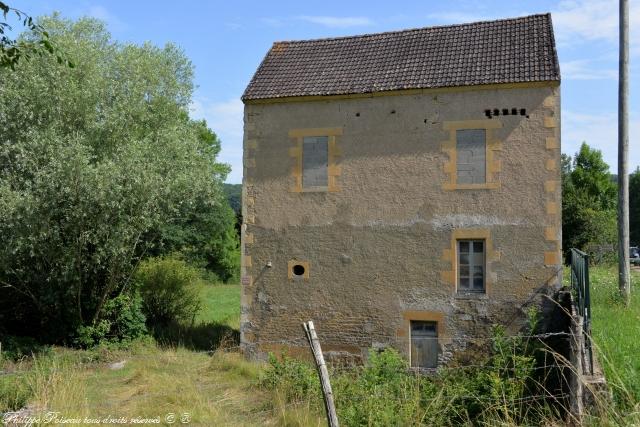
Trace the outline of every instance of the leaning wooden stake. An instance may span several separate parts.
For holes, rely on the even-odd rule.
[[[310,345],[315,361],[322,388],[323,395],[327,417],[329,427],[338,427],[339,425],[333,399],[333,395],[328,373],[319,341],[312,320],[302,324]]]

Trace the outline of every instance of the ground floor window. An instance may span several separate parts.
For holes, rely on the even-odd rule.
[[[410,321],[411,335],[411,366],[417,368],[436,368],[438,356],[438,345],[437,322],[431,321]]]

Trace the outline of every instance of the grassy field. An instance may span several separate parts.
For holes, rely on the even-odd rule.
[[[205,323],[212,322],[217,322],[224,323],[236,329],[239,329],[240,300],[240,286],[231,284],[220,284],[212,285],[204,283],[200,285],[200,292],[202,299],[203,305],[196,321]]]
[[[626,307],[620,300],[617,287],[617,269],[613,267],[597,267],[590,270],[592,298],[592,332],[595,345],[608,382],[613,391],[617,404],[627,411],[640,411],[640,291],[636,288],[640,283],[640,272],[632,271],[632,296],[630,305]]]
[[[32,416],[46,417],[46,412],[55,411],[58,421],[34,425],[88,425],[87,421],[99,420],[104,424],[127,420],[126,425],[135,425],[137,420],[149,419],[163,425],[181,424],[188,419],[188,425],[207,426],[322,425],[325,421],[305,403],[290,405],[276,393],[266,391],[258,385],[265,365],[245,361],[237,351],[227,351],[222,347],[214,353],[198,351],[180,346],[161,346],[150,338],[132,344],[128,348],[104,346],[89,350],[77,350],[55,347],[46,352],[18,362],[0,359],[0,370],[10,374],[0,376],[0,413],[28,407]],[[240,287],[236,285],[202,285],[200,291],[203,297],[203,306],[194,329],[209,327],[213,324],[238,329],[240,310]],[[113,364],[122,364],[121,368],[112,370]],[[222,344],[234,346],[234,341]]]
[[[0,376],[0,413],[29,406],[36,414],[43,410],[59,412],[57,422],[46,425],[86,425],[84,418],[105,420],[123,417],[133,424],[135,418],[158,419],[161,425],[171,425],[171,417],[175,417],[175,423],[180,424],[181,418],[188,419],[190,425],[213,426],[244,426],[281,425],[282,413],[272,395],[267,395],[256,386],[263,366],[245,361],[237,352],[218,351],[213,355],[180,347],[162,347],[150,339],[133,344],[127,349],[103,347],[90,350],[73,350],[57,347],[46,353],[18,362],[0,360],[0,370],[9,371],[9,375]],[[201,292],[204,304],[197,320],[200,325],[221,324],[234,328],[239,327],[240,289],[238,285],[202,285]],[[119,369],[111,369],[112,363],[125,365]]]
[[[28,407],[33,411],[58,411],[59,425],[86,425],[84,419],[126,418],[131,426],[136,417],[158,420],[161,425],[171,425],[172,416],[179,425],[181,417],[191,425],[214,426],[250,426],[257,425],[317,426],[325,424],[320,400],[315,392],[313,400],[307,395],[291,400],[290,393],[313,383],[314,371],[296,366],[281,373],[297,380],[285,379],[285,388],[266,389],[259,384],[267,371],[265,365],[247,362],[235,351],[219,350],[214,354],[174,345],[162,346],[149,339],[132,344],[129,348],[100,347],[90,350],[73,350],[60,348],[17,362],[0,359],[0,370],[8,371],[9,375],[0,375],[0,412]],[[638,420],[634,413],[640,409],[640,327],[640,294],[634,290],[632,304],[627,308],[620,303],[616,290],[616,271],[612,268],[592,268],[593,336],[609,383],[615,394],[616,404],[604,420],[595,420],[594,425],[627,425]],[[209,329],[213,324],[233,330],[238,328],[240,289],[238,285],[203,285],[200,290],[204,303],[194,328]],[[380,412],[380,401],[370,391],[354,385],[365,377],[334,377],[338,401],[342,406],[351,404],[350,398],[342,395],[355,396],[362,392],[359,398],[370,405],[371,413]],[[446,395],[456,387],[444,387],[433,401],[453,401]],[[385,389],[383,383],[373,386],[376,394]],[[633,272],[634,283],[640,282],[640,274]],[[120,369],[112,369],[112,364],[125,362]],[[386,396],[383,400],[390,402],[394,396]],[[234,347],[235,341],[226,344]],[[274,379],[282,376],[276,372]]]

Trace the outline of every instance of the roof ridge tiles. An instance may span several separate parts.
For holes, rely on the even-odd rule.
[[[337,41],[345,39],[354,39],[397,34],[413,32],[421,32],[425,30],[429,30],[460,27],[471,26],[481,24],[497,23],[522,20],[530,18],[541,17],[550,17],[551,13],[545,13],[533,14],[507,18],[489,19],[465,23],[436,25],[432,26],[410,28],[399,30],[394,30],[372,33],[366,33],[353,35],[329,37],[324,37],[308,39],[281,40],[273,42],[273,45],[281,44],[308,43],[326,41]]]

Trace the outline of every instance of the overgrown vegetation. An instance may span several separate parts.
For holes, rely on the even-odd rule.
[[[3,303],[0,307],[0,334],[33,337],[43,342],[88,345],[104,340],[134,339],[144,333],[145,319],[161,314],[143,309],[144,305],[136,281],[136,269],[145,259],[179,252],[185,261],[202,270],[210,281],[237,279],[239,267],[238,242],[234,228],[235,217],[221,188],[229,167],[216,161],[221,142],[203,121],[189,120],[188,111],[193,89],[193,67],[182,51],[170,43],[161,49],[148,43],[141,45],[115,43],[100,21],[84,18],[74,22],[55,16],[39,20],[52,42],[77,59],[75,68],[53,66],[56,58],[46,55],[19,62],[13,70],[0,68],[0,235],[4,236],[0,254],[0,287]],[[143,289],[148,296],[155,285],[146,280]],[[157,292],[161,293],[165,285],[159,282]]]
[[[30,339],[3,343],[3,358],[0,368],[13,375],[0,375],[0,412],[26,406],[64,410],[65,415],[81,414],[130,416],[190,412],[193,425],[277,425],[300,426],[324,424],[323,405],[316,371],[310,363],[290,358],[272,358],[267,366],[247,362],[233,349],[235,342],[232,335],[230,351],[220,350],[213,354],[192,351],[181,346],[159,346],[151,340],[133,340],[127,346],[103,344],[84,351],[44,347]],[[544,350],[536,341],[505,336],[501,329],[496,329],[493,339],[492,356],[480,367],[454,367],[440,370],[437,376],[417,376],[406,369],[406,362],[393,350],[372,353],[366,366],[350,370],[335,368],[330,372],[341,425],[541,425],[561,425],[559,402],[537,398],[550,394],[541,385],[548,372],[538,367],[547,363]],[[638,422],[639,392],[638,341],[628,338],[637,336],[640,301],[634,290],[629,309],[620,304],[615,282],[616,274],[612,267],[594,267],[592,271],[594,340],[614,396],[614,403],[603,400],[597,417],[586,419],[589,425],[627,426]],[[192,336],[212,330],[210,324],[232,331],[238,327],[240,287],[236,285],[208,285],[201,282],[198,286],[206,308],[197,315],[195,329],[189,332]],[[105,364],[126,360],[123,370],[109,370]],[[68,401],[78,389],[85,395],[82,399]],[[217,342],[201,349],[210,350],[219,346]],[[59,381],[63,376],[70,381]]]
[[[409,370],[406,360],[396,350],[370,351],[366,366],[347,370],[333,370],[332,384],[338,416],[344,426],[430,425],[538,425],[561,420],[560,409],[563,403],[554,400],[541,381],[535,381],[536,357],[542,348],[524,337],[507,337],[501,327],[496,327],[493,334],[491,356],[482,364],[469,367],[446,368],[433,375],[419,375]],[[286,405],[309,407],[318,414],[322,413],[322,399],[317,374],[314,368],[307,363],[283,355],[279,358],[271,356],[261,380],[262,386],[278,395]]]
[[[640,336],[640,293],[637,287],[640,282],[640,273],[632,270],[632,290],[630,302],[627,307],[622,300],[618,291],[617,274],[616,268],[612,266],[603,266],[591,269],[592,332],[595,347],[606,376],[607,381],[614,397],[615,409],[620,414],[624,414],[632,418],[627,420],[628,424],[640,422],[640,340],[636,339]]]

